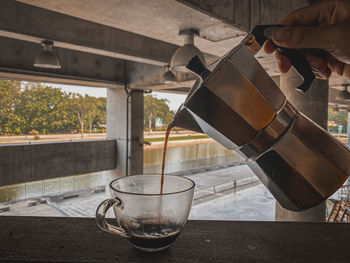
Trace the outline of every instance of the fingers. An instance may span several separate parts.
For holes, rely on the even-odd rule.
[[[286,17],[280,21],[281,24],[286,25],[301,25],[308,26],[324,24],[330,24],[328,20],[330,20],[332,16],[333,11],[336,7],[336,1],[325,1],[315,4],[296,10],[292,12]]]
[[[276,47],[277,48],[275,44],[270,40],[268,40],[265,42],[264,49],[265,53],[270,54],[271,54],[276,51]]]
[[[276,46],[279,46],[292,49],[305,49],[322,50],[333,56],[328,56],[317,54],[304,54],[317,78],[329,78],[333,72],[350,80],[350,65],[345,63],[349,61],[350,53],[347,45],[343,43],[350,43],[344,39],[348,36],[349,23],[342,26],[338,22],[348,21],[350,13],[346,11],[350,5],[349,1],[341,1],[327,0],[316,4],[294,11],[284,18],[280,23],[288,27],[278,28],[274,31],[273,41],[267,41],[264,47],[265,53],[270,54],[276,51]],[[276,52],[276,56],[279,68],[282,73],[288,72],[292,65],[289,60],[278,52]]]
[[[289,71],[292,66],[291,63],[287,57],[283,55],[278,51],[276,51],[275,55],[277,60],[279,69],[281,73],[285,73]]]
[[[330,68],[328,66],[328,62],[326,58],[325,57],[321,57],[311,54],[306,53],[305,56],[305,57],[309,64],[316,77],[324,79],[326,79],[330,77],[332,72]]]
[[[334,72],[339,75],[350,80],[350,65],[348,64],[346,64],[338,60],[331,56],[329,56],[328,59],[328,67],[332,70],[330,71]]]
[[[327,79],[330,77],[333,70],[328,66],[328,62],[326,58],[317,56],[316,55],[305,53],[305,57],[309,64],[316,77],[322,79]],[[277,60],[279,69],[281,73],[285,73],[289,71],[292,67],[291,63],[288,58],[281,54],[280,52],[276,51],[275,55]]]
[[[350,80],[350,65],[345,64],[343,72],[343,77],[348,78],[346,79]]]
[[[339,75],[342,76],[345,74],[347,74],[350,72],[344,72],[344,70],[348,68],[344,67],[347,65],[331,56],[329,56],[328,59],[328,67],[332,70],[330,71],[334,72]]]
[[[332,37],[334,32],[332,30],[332,26],[316,27],[310,27],[299,26],[295,27],[276,28],[274,33],[273,40],[276,45],[288,48],[298,49],[305,48],[313,48],[322,49],[326,51],[331,51],[332,47]]]
[[[289,71],[292,65],[291,64],[288,58],[281,54],[277,49],[276,45],[270,40],[267,40],[264,46],[264,50],[267,54],[271,54],[275,52],[276,50],[275,56],[278,63],[278,65],[280,72],[285,73]]]
[[[332,72],[328,67],[326,70],[327,71],[325,71],[321,73],[322,72],[317,73],[319,72],[314,72],[316,78],[321,79],[327,79],[331,76]]]

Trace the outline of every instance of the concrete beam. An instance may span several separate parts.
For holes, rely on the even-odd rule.
[[[0,78],[59,83],[65,84],[89,86],[115,88],[127,82],[130,88],[139,89],[166,90],[164,91],[184,93],[194,84],[195,77],[191,74],[176,73],[179,83],[170,87],[162,83],[163,66],[169,63],[171,57],[178,46],[125,31],[91,22],[40,8],[10,0],[1,1],[0,18]],[[41,50],[40,42],[44,39],[53,40],[55,44],[54,51],[60,59],[62,66],[60,70],[41,69],[33,67],[34,58]],[[217,57],[210,55],[205,55],[210,64]]]
[[[50,82],[66,84],[90,86],[103,87],[116,87],[124,83],[124,73],[125,63],[121,60],[103,56],[59,48],[54,48],[54,52],[59,58],[63,69],[58,70],[37,68],[33,66],[35,56],[42,50],[41,45],[18,40],[0,37],[0,78],[9,79],[15,79],[31,81]]]
[[[156,66],[132,62],[128,62],[126,71],[127,77],[127,81],[129,88],[134,89],[146,89],[156,91],[160,91],[178,93],[187,93],[194,83],[197,78],[194,74],[190,73],[176,73],[177,82],[171,85],[163,83],[162,75],[165,73],[165,68]]]
[[[274,24],[286,15],[293,10],[310,4],[309,0],[280,1],[262,0],[247,0],[243,1],[239,0],[218,0],[214,1],[206,0],[175,0],[220,20],[223,22],[247,32],[251,30],[256,24]]]
[[[8,38],[0,37],[0,78],[7,79],[13,79],[40,82],[59,83],[64,84],[88,86],[115,88],[123,86],[126,80],[131,89],[140,89],[164,90],[169,92],[186,93],[193,84],[195,79],[195,75],[188,73],[177,73],[177,78],[179,83],[170,86],[162,84],[162,75],[165,71],[164,67],[141,63],[133,62],[82,52],[54,47],[54,52],[59,58],[63,68],[58,70],[37,68],[33,66],[35,56],[42,50],[39,44]],[[186,86],[187,90],[182,89]]]
[[[4,145],[0,146],[0,186],[34,181],[93,172],[115,169],[116,165],[116,140],[102,140],[100,141],[61,142],[57,143],[42,143],[27,145]]]
[[[2,0],[0,11],[0,36],[23,40],[36,43],[40,43],[43,39],[53,40],[56,46],[61,48],[84,52],[126,60],[162,66],[168,64],[174,52],[178,46],[165,42],[111,27],[87,21],[18,2],[10,0]]]
[[[8,38],[0,37],[0,78],[7,79],[14,79],[38,82],[46,82],[76,85],[113,88],[120,87],[127,80],[131,88],[156,90],[169,89],[173,91],[180,87],[179,92],[183,91],[182,86],[191,87],[195,78],[193,74],[178,74],[179,83],[173,86],[164,85],[162,82],[163,67],[140,63],[130,62],[103,56],[70,50],[59,48],[54,48],[54,52],[59,58],[63,68],[58,70],[37,68],[32,65],[36,55],[42,50],[40,45],[23,41]],[[127,74],[126,78],[123,76]]]

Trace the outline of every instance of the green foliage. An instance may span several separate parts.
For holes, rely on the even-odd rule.
[[[84,97],[79,94],[62,92],[59,88],[55,88],[36,83],[28,83],[21,88],[21,83],[17,81],[0,81],[0,134],[30,134],[36,136],[42,134],[72,132],[80,131],[83,137],[84,130],[88,129],[91,134],[93,126],[97,128],[106,123],[106,98],[97,98],[86,95]],[[174,112],[169,109],[168,100],[164,99],[158,99],[150,95],[144,96],[144,124],[151,130],[155,125],[155,118],[161,117],[165,126],[173,120]]]
[[[74,126],[74,120],[71,116],[71,112],[69,100],[71,95],[63,92],[58,88],[54,88],[35,83],[36,84],[31,83],[26,85],[20,96],[20,100],[17,106],[16,113],[20,120],[21,134],[27,134],[33,131],[37,131],[41,134],[45,134],[53,132],[62,132],[68,129],[72,129]]]
[[[163,120],[163,124],[165,125],[170,124],[174,116],[174,112],[170,110],[168,105],[169,101],[166,99],[158,99],[154,97],[151,95],[147,95],[145,96],[144,97],[144,123],[145,127],[148,127],[148,130],[151,131],[151,129],[155,127],[155,121],[156,117],[161,117]]]
[[[106,98],[101,97],[103,98],[93,98],[97,100],[95,101],[97,108],[96,115],[93,121],[93,124],[98,127],[101,125],[106,124],[106,116],[107,118],[106,111]]]
[[[97,126],[106,122],[106,98],[97,98],[86,95],[84,97],[78,94],[74,94],[72,100],[72,108],[78,120],[80,125],[80,130],[83,137],[84,127],[88,126],[91,134],[93,125]]]
[[[0,134],[20,133],[18,127],[20,120],[16,112],[16,107],[19,103],[21,90],[20,89],[20,82],[16,81],[0,81]]]
[[[13,81],[0,81],[0,134],[31,134],[35,136],[41,134],[71,132],[79,129],[83,132],[85,124],[90,126],[90,129],[106,123],[106,98],[96,98],[88,96],[83,97],[78,94],[62,92],[60,89],[42,85],[37,83],[27,83],[21,91],[21,83]]]
[[[330,132],[338,133],[338,126],[341,125],[343,126],[342,130],[344,134],[345,133],[347,132],[348,114],[346,111],[339,111],[329,110],[328,113],[328,120],[332,123],[336,125],[336,126],[330,126],[328,128]]]

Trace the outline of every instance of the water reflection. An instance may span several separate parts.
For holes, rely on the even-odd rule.
[[[198,142],[194,141],[185,143],[175,143],[170,140],[166,160],[166,173],[170,173],[188,170],[208,166],[226,164],[244,160],[236,153],[228,150],[211,140],[207,140],[204,142]],[[163,147],[163,143],[158,143],[150,146],[146,146],[144,150],[144,173],[161,173],[161,167]]]

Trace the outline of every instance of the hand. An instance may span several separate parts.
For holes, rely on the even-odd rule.
[[[264,47],[265,52],[270,54],[276,51],[276,56],[280,71],[284,73],[288,72],[291,67],[290,61],[276,50],[276,45],[288,48],[300,49],[309,63],[316,77],[326,79],[334,72],[343,77],[350,79],[350,0],[329,0],[294,11],[279,22],[287,27],[277,28],[274,33],[273,41],[267,41]]]

